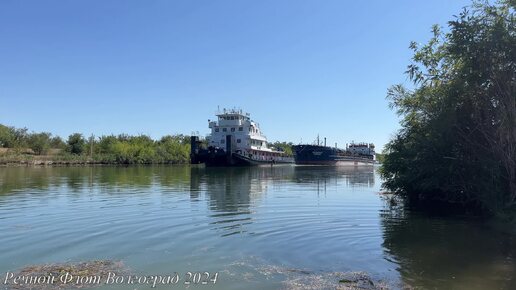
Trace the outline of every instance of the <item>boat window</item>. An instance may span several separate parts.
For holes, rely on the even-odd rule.
[[[219,132],[219,128],[217,128],[216,127],[215,132]]]
[[[227,128],[223,128],[223,132],[227,132]]]
[[[237,143],[241,143],[241,139],[237,139]]]
[[[239,127],[239,131],[243,131],[243,127]]]
[[[235,132],[235,128],[231,128],[231,132]]]
[[[230,116],[232,117],[229,119],[234,120],[234,116]]]

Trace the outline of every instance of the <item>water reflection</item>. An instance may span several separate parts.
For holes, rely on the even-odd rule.
[[[329,183],[333,182],[334,183],[342,182],[344,185],[354,187],[354,186],[361,187],[373,187],[375,184],[375,167],[357,167],[343,166],[339,167],[331,166],[295,166],[295,182],[302,183],[315,183],[323,181]]]
[[[383,245],[386,257],[399,265],[399,270],[402,280],[409,285],[426,289],[435,289],[442,288],[445,284],[447,289],[516,289],[516,239],[514,234],[505,233],[483,222],[464,218],[438,217],[412,213],[401,208],[393,209],[386,208],[381,213],[384,240]]]
[[[198,191],[205,191],[208,197],[211,209],[218,212],[236,212],[248,209],[252,202],[261,200],[262,195],[266,194],[268,188],[274,179],[282,180],[292,178],[292,167],[283,166],[281,167],[259,167],[237,168],[191,168],[191,196],[195,196]]]
[[[210,190],[214,200],[227,200],[230,205],[216,204],[214,210],[221,208],[225,210],[235,203],[231,201],[232,195],[237,203],[248,204],[251,199],[258,198],[271,182],[290,182],[315,184],[318,182],[337,183],[341,182],[345,185],[364,187],[373,187],[375,183],[374,168],[307,166],[291,166],[232,168],[214,168],[179,166],[149,166],[113,167],[101,167],[20,167],[0,169],[0,194],[6,194],[27,189],[46,189],[53,187],[65,185],[71,192],[79,192],[86,187],[100,186],[109,190],[109,187],[119,187],[126,188],[130,187],[149,188],[154,185],[175,190],[187,189],[194,199],[203,190]]]
[[[325,167],[319,166],[287,166],[240,168],[213,168],[182,166],[143,166],[136,167],[0,168],[0,249],[0,272],[31,263],[68,260],[75,257],[84,258],[127,257],[138,268],[176,271],[177,264],[186,267],[194,262],[199,270],[206,264],[219,271],[222,257],[230,263],[242,257],[256,256],[271,264],[317,271],[364,271],[385,279],[401,280],[407,284],[426,289],[439,288],[470,289],[516,289],[516,237],[475,220],[421,216],[383,203],[378,196],[380,182],[374,168]],[[255,284],[271,289],[276,289],[264,279]],[[234,289],[246,288],[241,280]]]

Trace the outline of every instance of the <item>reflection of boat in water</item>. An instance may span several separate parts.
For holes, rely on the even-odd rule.
[[[266,192],[268,187],[276,180],[291,180],[294,171],[292,166],[282,166],[270,167],[261,166],[257,167],[232,167],[222,168],[200,167],[191,167],[190,181],[191,197],[197,197],[199,192],[206,192],[210,202],[210,208],[215,211],[229,211],[227,212],[239,211],[248,208],[253,201],[258,201]]]
[[[192,199],[197,199],[200,193],[205,192],[210,202],[210,208],[215,211],[231,212],[245,210],[249,208],[252,203],[261,200],[271,186],[284,186],[288,188],[295,188],[304,184],[315,185],[319,183],[333,184],[341,186],[358,187],[372,187],[375,183],[374,167],[347,167],[325,166],[278,166],[276,167],[243,167],[237,168],[231,167],[225,168],[191,167],[190,182],[190,195]]]
[[[294,166],[294,173],[295,181],[299,183],[314,183],[322,181],[327,182],[334,182],[343,183],[350,186],[359,186],[372,187],[375,183],[375,175],[373,166],[362,167],[344,166]]]
[[[240,110],[227,110],[225,109],[217,114],[218,120],[214,121],[208,120],[211,133],[206,140],[208,144],[204,144],[200,141],[198,136],[191,136],[191,164],[205,163],[208,166],[224,166],[274,164],[290,163],[294,162],[293,158],[286,156],[284,152],[268,147],[268,143],[266,138],[262,133],[258,123],[251,120],[248,113],[244,113]]]
[[[351,144],[347,145],[345,149],[341,149],[336,147],[330,147],[325,144],[321,145],[317,139],[317,145],[297,145],[293,146],[294,155],[296,164],[313,165],[350,165],[354,166],[367,165],[373,165],[375,162],[375,157],[374,144],[370,143],[356,143],[352,142]]]

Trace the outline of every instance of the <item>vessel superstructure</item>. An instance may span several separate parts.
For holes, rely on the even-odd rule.
[[[191,163],[204,163],[209,166],[255,165],[266,164],[294,163],[294,158],[286,156],[284,152],[268,146],[268,142],[266,137],[262,132],[259,124],[250,118],[250,114],[236,109],[224,109],[216,114],[218,120],[208,120],[208,126],[212,132],[206,138],[204,143],[200,141],[198,136],[192,136],[191,145]]]

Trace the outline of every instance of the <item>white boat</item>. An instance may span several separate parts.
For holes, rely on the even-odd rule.
[[[200,141],[198,136],[192,136],[191,143],[191,163],[195,164],[200,163],[204,163],[209,166],[259,165],[262,164],[276,164],[293,163],[294,159],[288,156],[282,151],[269,147],[266,136],[262,134],[259,124],[251,119],[249,113],[245,113],[241,110],[231,109],[224,109],[216,114],[217,120],[208,120],[208,125],[212,132],[207,136],[204,144]]]

